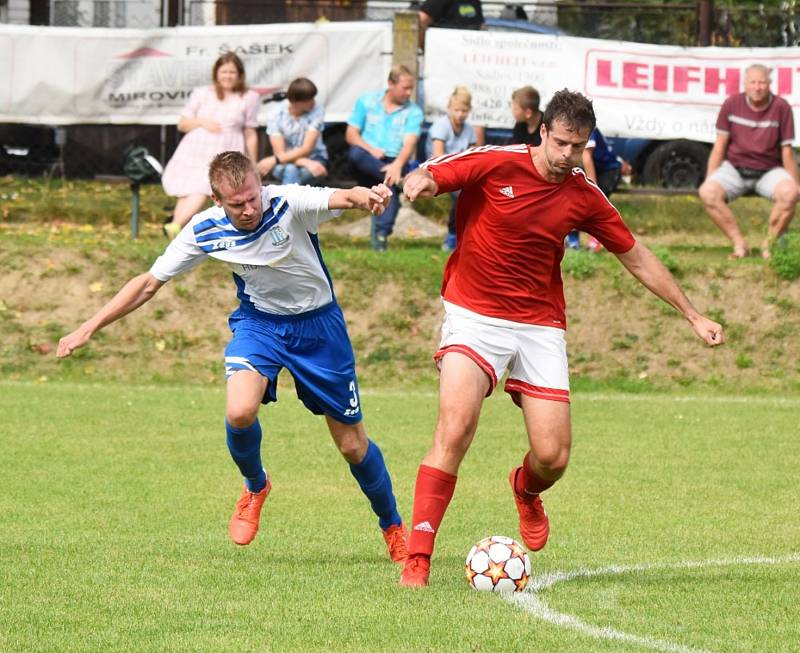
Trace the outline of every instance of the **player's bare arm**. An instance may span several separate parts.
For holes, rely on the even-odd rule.
[[[636,279],[657,296],[674,307],[689,321],[698,337],[711,346],[721,345],[725,340],[722,326],[702,315],[697,311],[680,288],[670,273],[656,256],[645,246],[638,242],[627,252],[615,255]]]
[[[403,191],[410,201],[414,201],[419,197],[426,198],[435,196],[438,191],[438,185],[435,181],[431,173],[425,168],[419,168],[407,176],[403,187]]]
[[[341,209],[358,208],[365,209],[376,215],[380,215],[388,205],[393,191],[384,184],[379,184],[369,188],[358,186],[348,189],[337,190],[330,197],[328,205],[330,209]]]
[[[56,354],[59,358],[71,355],[73,351],[85,345],[96,332],[138,308],[152,298],[164,283],[156,278],[148,271],[135,277],[126,283],[114,297],[93,316],[74,331],[60,339]]]

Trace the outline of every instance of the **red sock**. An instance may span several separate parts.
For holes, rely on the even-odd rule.
[[[412,526],[408,547],[409,555],[424,555],[430,557],[434,547],[434,541],[445,513],[454,493],[457,477],[435,468],[420,464],[416,481]]]
[[[524,458],[521,470],[517,474],[515,480],[514,489],[517,495],[521,497],[536,495],[551,487],[557,481],[543,479],[532,470],[529,464],[530,452],[528,452]]]

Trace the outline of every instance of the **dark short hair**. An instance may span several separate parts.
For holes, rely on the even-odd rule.
[[[514,90],[512,94],[512,101],[516,102],[523,110],[539,111],[540,96],[537,90],[533,87],[528,85]]]
[[[249,173],[253,173],[258,180],[260,178],[254,164],[247,156],[237,151],[227,151],[219,154],[214,158],[209,166],[209,181],[212,191],[217,198],[222,198],[218,188],[226,181],[234,190],[244,185]]]
[[[555,93],[548,103],[543,116],[543,123],[549,132],[552,128],[553,122],[557,120],[563,123],[571,130],[575,130],[587,127],[591,130],[596,127],[596,119],[591,100],[578,92],[572,92],[565,88]]]
[[[300,77],[292,81],[289,85],[287,91],[287,97],[290,102],[302,102],[314,99],[317,94],[317,88],[312,81],[304,77]]]

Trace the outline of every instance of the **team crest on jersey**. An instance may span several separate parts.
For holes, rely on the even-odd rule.
[[[282,229],[280,225],[276,225],[268,231],[271,241],[274,246],[281,246],[285,244],[289,241],[289,235]]]

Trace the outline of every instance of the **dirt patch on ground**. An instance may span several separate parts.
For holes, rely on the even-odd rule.
[[[222,352],[229,336],[226,317],[237,302],[228,269],[211,262],[167,285],[149,305],[97,335],[92,344],[67,361],[57,361],[54,354],[59,336],[73,329],[110,298],[127,279],[150,266],[151,252],[119,259],[111,243],[90,248],[38,243],[3,246],[4,274],[0,276],[0,330],[3,335],[1,368],[5,378],[75,378],[150,381],[167,380],[218,383],[222,376]],[[638,285],[614,260],[600,266],[593,275],[581,280],[565,275],[569,325],[568,340],[573,379],[620,378],[672,387],[699,385],[800,389],[800,284],[780,280],[762,260],[729,263],[720,255],[707,265],[681,253],[681,282],[698,308],[726,326],[728,342],[725,346],[711,350],[697,341],[688,323]],[[335,285],[345,312],[363,380],[376,385],[436,379],[430,358],[438,343],[442,309],[438,297],[411,284],[402,284],[402,269],[393,278],[374,282],[366,292],[355,275]]]

